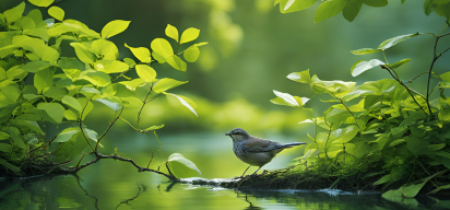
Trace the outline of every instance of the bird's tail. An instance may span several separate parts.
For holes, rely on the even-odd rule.
[[[308,143],[298,142],[294,142],[292,143],[288,143],[283,145],[285,149],[286,148],[292,148],[292,147],[306,144]]]

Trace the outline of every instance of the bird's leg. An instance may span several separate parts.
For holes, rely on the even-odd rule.
[[[261,165],[251,176],[255,175],[262,167]]]
[[[241,176],[242,178],[244,176],[247,171],[251,166],[250,164]]]

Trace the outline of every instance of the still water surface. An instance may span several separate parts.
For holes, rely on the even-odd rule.
[[[194,186],[186,184],[171,184],[165,177],[151,173],[138,173],[135,168],[126,163],[109,160],[103,160],[80,171],[78,177],[74,176],[39,177],[4,181],[0,182],[0,209],[117,209],[193,209],[197,210],[208,209],[358,209],[450,209],[450,202],[426,197],[402,201],[401,203],[384,200],[377,192],[344,192],[336,190],[318,190],[314,191],[300,190],[247,190],[236,192],[230,189]],[[105,148],[103,154],[112,153],[117,146],[119,155],[132,158],[142,165],[146,165],[151,157],[151,150],[155,149],[155,158],[151,165],[154,169],[173,152],[178,152],[195,162],[202,172],[202,177],[206,178],[229,177],[240,175],[247,166],[235,158],[231,148],[231,140],[221,135],[215,134],[198,134],[174,136],[167,136],[161,135],[161,153],[157,152],[159,144],[152,136],[137,135],[132,138],[117,134],[115,140],[105,141]],[[302,150],[297,148],[287,151],[279,156],[265,168],[270,169],[280,168],[288,166],[292,158],[298,156]],[[267,137],[283,142],[296,141],[277,136]]]

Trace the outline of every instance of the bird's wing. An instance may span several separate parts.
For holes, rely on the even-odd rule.
[[[259,152],[268,152],[279,149],[283,149],[284,147],[284,145],[277,142],[270,141],[268,140],[262,139],[255,137],[250,137],[249,140],[242,145],[242,149],[246,152],[254,152],[252,153]]]

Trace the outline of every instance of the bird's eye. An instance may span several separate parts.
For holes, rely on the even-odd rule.
[[[239,131],[237,134],[236,132],[236,135],[240,135]]]

